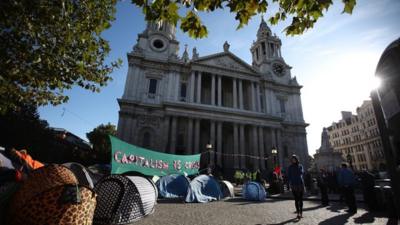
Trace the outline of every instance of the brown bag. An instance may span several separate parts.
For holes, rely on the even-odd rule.
[[[66,167],[52,164],[33,171],[14,196],[11,202],[8,217],[9,224],[14,225],[30,224],[34,225],[45,224],[55,224],[82,225],[92,224],[93,216],[96,203],[96,195],[90,188],[79,185],[75,175]]]

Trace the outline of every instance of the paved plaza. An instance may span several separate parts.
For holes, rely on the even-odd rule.
[[[252,202],[246,201],[240,198],[234,198],[221,201],[203,204],[199,203],[184,203],[177,201],[160,200],[155,210],[155,213],[135,223],[135,225],[153,225],[157,224],[164,225],[195,225],[199,224],[232,225],[280,225],[289,224],[326,225],[357,224],[398,225],[397,221],[390,220],[380,213],[371,213],[365,210],[363,206],[359,207],[357,214],[351,215],[346,213],[344,206],[337,202],[332,203],[329,207],[321,207],[318,201],[304,201],[304,217],[300,221],[295,218],[294,204],[292,200],[274,199],[268,199],[264,202]]]

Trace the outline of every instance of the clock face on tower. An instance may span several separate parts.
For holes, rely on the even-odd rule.
[[[285,73],[285,69],[283,65],[278,63],[274,63],[272,66],[272,71],[273,69],[274,74],[280,77],[284,75]]]

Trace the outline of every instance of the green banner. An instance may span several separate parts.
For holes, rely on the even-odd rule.
[[[112,174],[122,174],[131,171],[136,171],[146,175],[155,176],[153,175],[162,176],[172,174],[185,174],[190,175],[198,173],[198,170],[200,166],[200,154],[194,155],[176,155],[156,152],[127,143],[115,137],[110,136],[112,151],[112,164]]]

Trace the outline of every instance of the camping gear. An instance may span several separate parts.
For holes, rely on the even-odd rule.
[[[96,224],[125,224],[134,222],[154,212],[156,202],[158,193],[154,184],[151,180],[143,177],[135,176],[109,175],[100,180],[95,186],[95,190],[98,195],[96,208],[93,222]]]
[[[219,182],[221,189],[223,197],[224,198],[229,198],[234,197],[234,186],[229,181],[223,180],[221,181],[219,181]]]
[[[15,167],[14,167],[12,162],[9,158],[4,155],[4,151],[0,151],[0,168],[15,169]]]
[[[197,202],[204,203],[212,201],[219,200],[222,198],[222,194],[221,189],[219,184],[212,176],[204,175],[200,175],[195,178],[191,181],[189,186],[188,193],[185,200],[187,202]]]
[[[242,194],[244,199],[245,198],[246,200],[257,201],[264,201],[266,197],[267,194],[264,187],[263,187],[260,183],[256,182],[251,181],[253,182],[248,182],[243,185]]]
[[[32,171],[29,176],[12,198],[9,209],[8,220],[8,224],[14,225],[25,224],[66,224],[70,225],[91,224],[93,218],[94,210],[96,206],[96,195],[90,188],[79,185],[75,176],[71,170],[64,166],[52,164]]]
[[[164,198],[182,198],[186,197],[188,190],[188,189],[190,182],[188,178],[183,175],[177,174],[170,174],[172,175],[167,175],[160,178],[156,183],[157,188],[160,196]]]
[[[70,163],[64,163],[63,165],[70,169],[74,174],[78,180],[79,184],[90,187],[90,188],[94,188],[94,184],[91,176],[91,172],[85,167],[82,165],[78,163],[72,162],[68,162]]]
[[[40,168],[44,166],[44,164],[38,161],[33,159],[26,151],[27,150],[19,150],[21,151],[16,150],[12,150],[11,153],[18,157],[23,164],[28,167],[29,170],[32,170]]]

